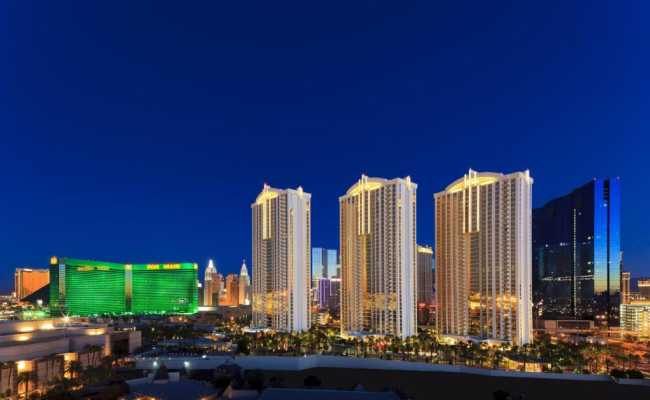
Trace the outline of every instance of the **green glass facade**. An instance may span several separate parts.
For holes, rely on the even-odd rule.
[[[143,264],[121,264],[53,257],[50,264],[51,281],[50,288],[50,308],[53,315],[89,316],[102,314],[147,313],[195,313],[198,307],[197,265],[193,263]]]
[[[198,302],[197,271],[192,264],[145,264],[145,265],[132,265],[132,301],[131,312],[136,313],[158,312],[193,313],[197,311]]]

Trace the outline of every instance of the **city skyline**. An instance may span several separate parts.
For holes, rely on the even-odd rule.
[[[481,171],[530,171],[536,179],[534,209],[594,178],[621,178],[621,242],[626,268],[635,277],[650,275],[650,211],[644,204],[649,192],[640,163],[650,142],[649,97],[650,55],[646,50],[647,25],[639,22],[649,5],[630,2],[614,6],[569,4],[533,4],[406,4],[398,8],[385,4],[345,4],[345,8],[302,4],[286,12],[267,4],[197,4],[184,11],[161,1],[153,18],[147,5],[57,4],[36,11],[23,1],[0,3],[0,42],[11,62],[0,63],[3,161],[0,209],[0,286],[10,291],[14,268],[46,269],[49,257],[56,254],[90,260],[193,261],[204,267],[210,258],[225,275],[238,272],[242,259],[252,260],[248,204],[266,182],[275,187],[305,187],[317,200],[311,237],[315,247],[338,248],[338,195],[363,173],[369,176],[410,176],[419,186],[418,242],[433,246],[434,207],[432,195],[470,168]]]
[[[640,274],[635,273],[634,267],[630,268],[627,264],[622,267],[628,272],[632,271],[631,279],[634,280],[640,278],[646,278],[650,277],[650,268],[640,268]],[[206,263],[198,262],[200,276],[204,276],[209,266],[217,262],[213,263],[213,259],[209,259]],[[227,275],[236,273],[241,270],[242,265],[240,263],[235,269],[228,269],[227,265],[225,269],[219,268],[220,271],[224,270],[227,273],[223,275],[224,280]],[[541,209],[550,203],[557,200],[557,198],[566,197],[569,195],[557,195],[556,198],[548,199],[544,204],[534,207],[536,209]],[[3,283],[3,276],[0,275],[0,289],[4,289],[6,291],[12,287],[13,281],[6,284]],[[12,272],[21,269],[32,269],[37,270],[43,268],[31,266],[22,266],[20,267],[16,267],[10,271]],[[325,248],[322,246],[314,246],[310,248],[310,259],[313,258],[312,250],[321,250]],[[433,247],[434,257],[435,260],[435,236],[431,244],[425,244],[425,246]],[[332,246],[329,251],[338,252],[339,251],[338,246]],[[594,181],[601,181],[605,180],[609,182],[610,178],[603,179],[593,178]],[[572,189],[574,191],[580,189],[584,184]],[[312,261],[310,269],[314,267]],[[618,189],[620,192],[620,185],[619,183],[617,191]],[[619,245],[621,250],[625,247]],[[620,181],[619,176],[615,180]],[[83,258],[89,260],[93,258]],[[202,283],[205,279],[200,279]],[[45,262],[46,266],[47,262]]]
[[[174,400],[322,398],[413,400],[435,396],[479,399],[606,398],[638,399],[650,384],[650,191],[644,163],[650,143],[650,1],[445,2],[345,1],[312,2],[218,1],[37,1],[0,0],[0,398],[10,400],[54,400],[86,397],[120,400]]]

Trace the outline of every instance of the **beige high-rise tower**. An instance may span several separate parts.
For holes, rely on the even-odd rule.
[[[209,260],[209,265],[206,267],[204,275],[204,306],[210,306],[217,305],[214,300],[215,289],[215,280],[217,276],[217,271],[215,267],[212,260]],[[217,296],[218,299],[218,293]]]
[[[389,180],[378,178],[369,178],[363,175],[359,181],[348,190],[345,196],[340,197],[341,323],[342,336],[348,336],[361,332],[399,336],[403,338],[416,334],[416,217],[416,184],[411,182],[410,178]]]
[[[243,305],[250,305],[250,277],[248,274],[248,270],[244,260],[240,271],[239,282],[239,295],[238,304]]]
[[[626,271],[622,271],[621,274],[621,298],[622,296],[621,303],[624,304],[628,304],[631,302],[630,287],[630,272]]]
[[[507,341],[519,345],[531,342],[533,338],[532,321],[532,260],[531,253],[532,187],[533,181],[528,172],[517,172],[506,175],[486,172],[480,173],[470,170],[468,174],[449,185],[445,191],[435,194],[436,289],[437,311],[436,324],[439,334],[456,336]]]
[[[252,205],[253,233],[252,301],[253,327],[290,331],[309,330],[311,320],[310,311],[310,209],[311,195],[303,192],[302,188],[281,190],[264,185],[263,190]]]

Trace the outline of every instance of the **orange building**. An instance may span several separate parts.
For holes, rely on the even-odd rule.
[[[226,279],[227,304],[222,304],[225,305],[235,306],[239,304],[239,280],[237,274],[229,274]],[[218,305],[222,305],[221,301]]]
[[[17,268],[15,272],[15,289],[16,297],[19,301],[23,299],[49,283],[49,269],[39,269]]]

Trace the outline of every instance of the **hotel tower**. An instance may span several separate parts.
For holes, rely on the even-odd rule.
[[[250,277],[248,274],[248,270],[244,259],[242,266],[240,270],[239,283],[239,296],[238,303],[241,305],[250,305]]]
[[[253,244],[253,262],[252,275],[253,297],[252,301],[253,317],[252,325],[256,328],[271,328],[276,330],[293,331],[307,330],[310,326],[310,213],[311,194],[303,192],[302,188],[281,190],[265,186],[252,206]]]
[[[15,271],[15,295],[17,300],[21,300],[40,289],[49,284],[49,270],[22,268],[17,268]]]
[[[212,260],[209,260],[209,265],[206,267],[204,277],[204,298],[203,305],[208,306],[217,305],[215,301],[213,301],[214,295],[216,292],[218,300],[219,293],[215,289],[215,281],[217,278],[217,271],[214,265]]]
[[[527,171],[505,175],[498,173],[479,173],[470,169],[469,173],[449,185],[445,191],[435,194],[436,290],[437,309],[436,326],[439,333],[445,335],[507,341],[519,345],[531,342],[533,338],[532,323],[531,212],[532,180]]]
[[[416,250],[416,184],[411,182],[410,177],[389,180],[362,175],[361,179],[347,191],[346,195],[339,198],[340,204],[341,313],[341,331],[343,336],[367,333],[398,336],[403,338],[416,334]]]

